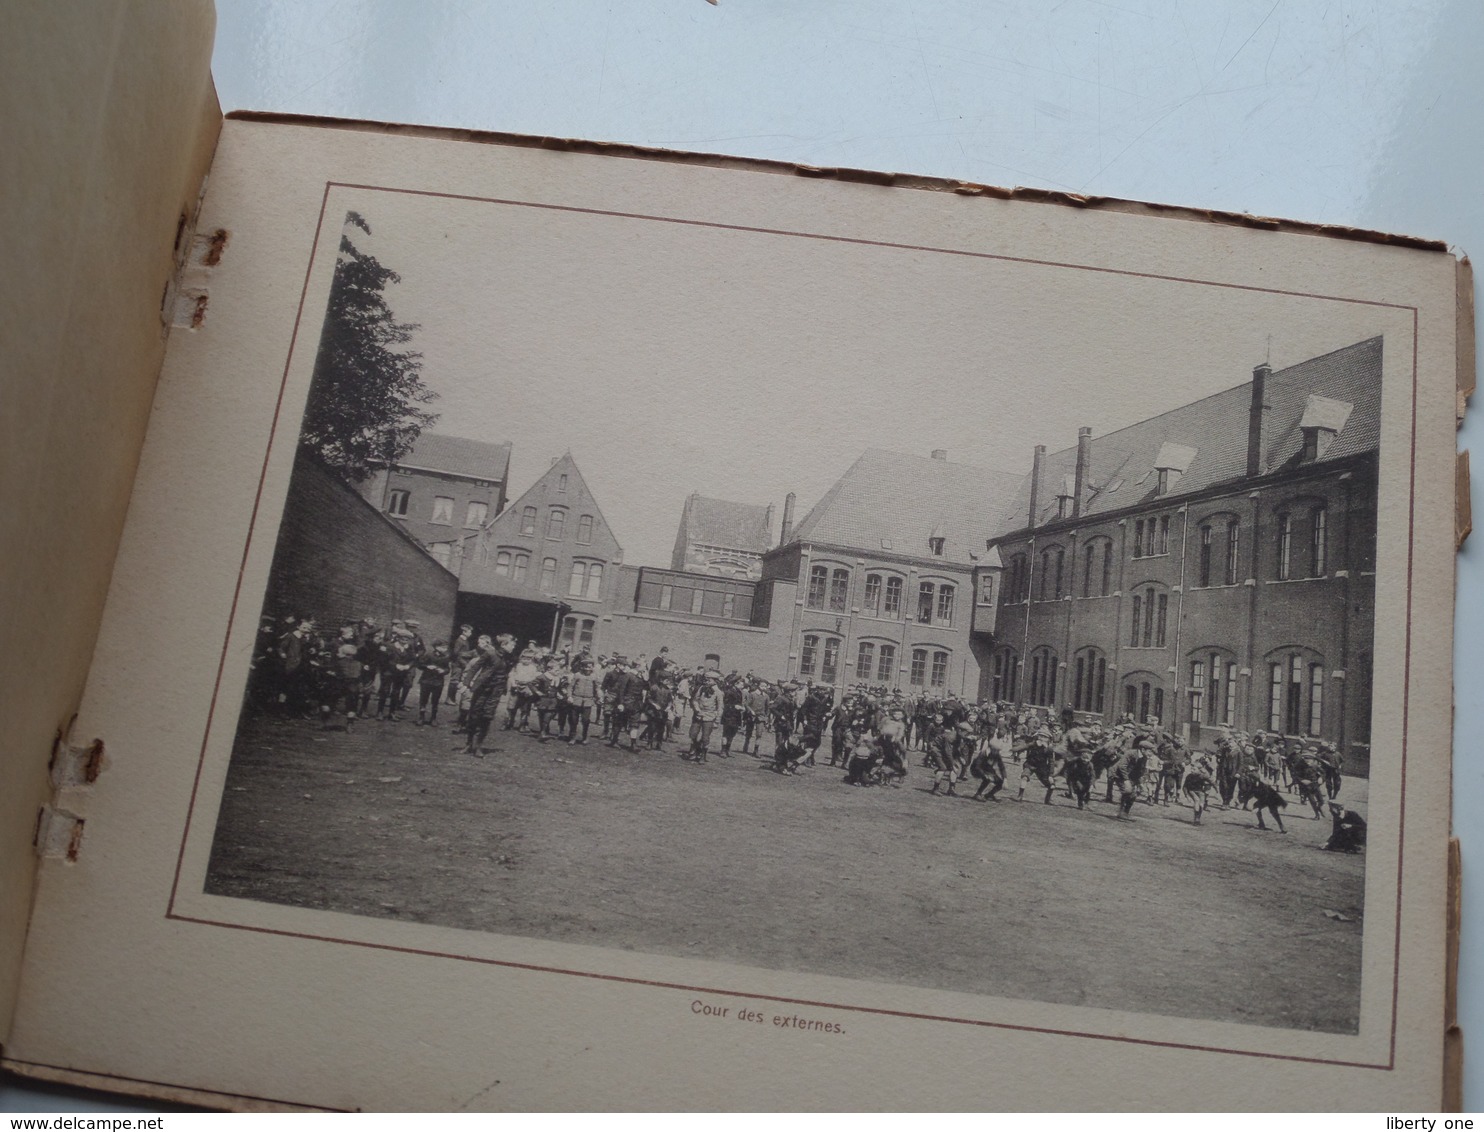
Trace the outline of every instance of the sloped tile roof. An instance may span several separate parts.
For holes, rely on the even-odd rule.
[[[879,449],[867,449],[796,526],[787,541],[824,543],[870,551],[888,550],[898,554],[931,557],[929,538],[944,538],[943,558],[966,563],[971,552],[980,555],[1024,477],[1020,475]]]
[[[682,517],[682,536],[686,542],[747,551],[760,554],[771,548],[768,506],[719,500],[693,494],[686,499]]]
[[[1195,448],[1195,456],[1165,497],[1174,498],[1245,477],[1252,382],[1247,382],[1091,440],[1090,489],[1081,512],[1087,516],[1134,506],[1157,494],[1159,452],[1169,444]],[[1266,380],[1260,475],[1299,462],[1303,440],[1300,424],[1312,394],[1354,406],[1342,430],[1318,462],[1340,459],[1376,448],[1379,442],[1382,342],[1379,335],[1272,373]],[[1056,485],[1075,476],[1077,449],[1073,446],[1046,456],[1035,524],[1056,519]],[[1008,506],[997,514],[998,535],[1026,528],[1029,506],[1030,476],[1024,475]]]
[[[400,466],[442,472],[479,479],[504,482],[507,476],[511,450],[511,442],[493,443],[423,431],[418,437],[411,452],[399,462]]]

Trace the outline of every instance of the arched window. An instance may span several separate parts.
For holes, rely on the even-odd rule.
[[[920,624],[931,624],[933,615],[935,592],[935,583],[928,581],[922,581],[919,586],[917,613],[916,621]]]
[[[536,532],[537,510],[536,506],[525,506],[522,511],[520,534],[524,536],[534,536]]]
[[[1322,657],[1307,648],[1292,648],[1274,651],[1266,658],[1269,691],[1268,710],[1269,729],[1293,736],[1299,735],[1318,736],[1323,733],[1325,664]]]
[[[552,508],[549,514],[546,538],[554,540],[563,539],[566,511],[560,508]]]
[[[859,642],[855,668],[857,679],[862,680],[869,680],[874,668],[876,652],[876,643],[864,640]]]
[[[936,615],[937,622],[944,626],[951,626],[953,622],[954,610],[955,586],[945,583],[940,585],[937,596]]]
[[[1310,577],[1322,577],[1326,572],[1328,564],[1327,543],[1327,509],[1323,506],[1318,506],[1311,512],[1310,531]]]
[[[591,563],[588,568],[588,576],[585,596],[590,599],[597,599],[601,597],[601,589],[604,571],[602,563]]]
[[[1048,579],[1051,567],[1051,551],[1043,550],[1041,557],[1039,583],[1037,589],[1037,600],[1047,600],[1048,592]]]
[[[402,489],[389,491],[386,512],[395,517],[403,517],[407,516],[410,499],[410,492]]]
[[[1108,540],[1103,543],[1102,574],[1100,592],[1100,596],[1108,596],[1111,591],[1111,586],[1113,559],[1114,550],[1112,541]]]
[[[578,561],[573,563],[569,584],[568,596],[581,597],[585,591],[587,568],[585,563]]]
[[[1057,600],[1065,595],[1064,584],[1065,552],[1062,548],[1057,548],[1055,552],[1055,575],[1054,596]]]
[[[817,659],[819,644],[819,636],[812,634],[806,634],[802,639],[802,644],[800,656],[799,672],[801,676],[810,677],[814,676]]]
[[[846,612],[848,608],[848,602],[850,582],[850,570],[843,568],[837,568],[832,572],[830,582],[829,601],[831,612]]]
[[[1016,554],[1010,560],[1006,576],[1007,580],[1002,589],[1002,602],[1007,605],[1024,601],[1028,595],[1028,575],[1026,554]]]
[[[1016,702],[1018,694],[1018,657],[1013,649],[1003,648],[996,652],[992,666],[991,699],[996,702]]]
[[[527,577],[529,562],[529,555],[525,553],[517,553],[513,559],[512,580],[517,583],[524,583]]]
[[[868,616],[878,616],[881,609],[882,585],[882,575],[873,573],[866,576],[862,610]]]
[[[580,516],[577,534],[577,542],[584,545],[591,544],[593,531],[594,519],[592,515],[585,514]]]
[[[832,637],[824,639],[823,646],[820,675],[822,682],[830,684],[837,683],[840,651],[841,640]]]
[[[510,552],[501,550],[496,554],[495,571],[496,576],[509,577],[511,570],[512,556]]]
[[[1090,542],[1085,545],[1083,553],[1084,558],[1082,588],[1082,594],[1084,598],[1093,596],[1093,577],[1094,563],[1097,547],[1095,543]]]
[[[1288,580],[1291,574],[1292,530],[1292,516],[1286,513],[1277,516],[1276,534],[1277,538],[1276,568],[1275,573],[1278,580]]]
[[[1147,584],[1136,589],[1132,596],[1129,646],[1136,648],[1165,648],[1167,639],[1169,596],[1163,589],[1152,584]]]
[[[829,569],[822,565],[813,565],[810,570],[806,599],[806,604],[809,608],[824,609],[829,577]]]
[[[1225,585],[1237,585],[1239,580],[1240,532],[1240,522],[1233,518],[1227,525]]]
[[[937,650],[932,653],[930,680],[930,686],[936,688],[942,688],[946,686],[949,658],[949,654],[942,650]]]
[[[539,583],[540,590],[544,593],[554,593],[557,559],[548,557],[543,559]]]
[[[1054,651],[1048,647],[1044,646],[1032,651],[1030,658],[1029,687],[1029,698],[1031,703],[1041,706],[1054,706],[1056,701],[1058,680],[1058,659]]]
[[[888,643],[882,643],[879,648],[877,671],[877,680],[882,683],[891,685],[896,683],[896,675],[895,645]]]
[[[897,618],[901,616],[904,586],[903,579],[899,577],[888,577],[886,580],[883,603],[883,615],[889,618]]]
[[[1074,654],[1071,681],[1072,704],[1075,710],[1104,713],[1106,701],[1107,665],[1106,656],[1096,647],[1087,647]]]
[[[1199,527],[1199,547],[1198,586],[1207,587],[1211,585],[1212,571],[1213,533],[1211,524],[1205,523]]]
[[[925,685],[927,666],[927,650],[922,648],[912,649],[909,681],[911,685],[919,687]]]
[[[1187,693],[1189,699],[1190,723],[1234,726],[1237,665],[1230,652],[1222,648],[1208,647],[1195,650],[1189,654],[1188,668],[1189,678]]]
[[[1164,689],[1158,678],[1148,673],[1134,673],[1125,677],[1124,694],[1124,712],[1139,723],[1149,723],[1157,720],[1164,723]]]

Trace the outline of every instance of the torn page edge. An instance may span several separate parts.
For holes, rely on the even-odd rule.
[[[67,730],[59,730],[53,745],[48,767],[50,781],[53,791],[88,785],[96,781],[104,765],[105,748],[102,739],[95,739],[86,746],[74,746],[67,741],[71,723]]]
[[[1457,1019],[1457,992],[1461,923],[1461,848],[1458,838],[1450,838],[1448,848],[1447,881],[1447,926],[1446,930],[1444,1068],[1442,1112],[1464,1112],[1462,1090],[1463,1068],[1463,1034]]]
[[[370,132],[700,165],[960,194],[1217,223],[1282,232],[1306,234],[1442,252],[1451,250],[1443,241],[1339,225],[1289,220],[1220,210],[1187,207],[1027,187],[1007,188],[946,178],[835,167],[822,167],[765,159],[681,151],[623,143],[602,142],[487,131],[252,111],[231,111],[225,120]]]
[[[79,855],[85,822],[80,816],[47,804],[39,809],[33,839],[33,845],[39,857],[76,861]]]

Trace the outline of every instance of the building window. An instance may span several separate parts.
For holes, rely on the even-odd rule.
[[[553,508],[549,514],[548,525],[546,534],[548,539],[559,540],[563,538],[565,522],[565,511],[559,508]]]
[[[824,683],[833,684],[837,682],[840,647],[841,642],[836,638],[829,638],[824,641],[822,656],[820,676]]]
[[[539,582],[539,589],[544,593],[554,593],[555,577],[557,565],[556,558],[543,558]]]
[[[488,504],[484,502],[473,501],[468,504],[466,512],[465,527],[471,529],[479,528],[486,521],[488,510]]]
[[[1009,579],[1008,585],[1002,589],[1003,601],[1007,604],[1022,602],[1029,596],[1029,583],[1027,569],[1027,559],[1024,553],[1013,557],[1010,564]]]
[[[1158,648],[1166,648],[1166,639],[1168,604],[1168,594],[1158,594],[1157,603],[1156,634],[1154,646]]]
[[[431,523],[442,525],[451,525],[453,520],[453,507],[454,501],[452,497],[442,496],[435,496],[432,505]]]
[[[1327,571],[1327,509],[1319,506],[1313,511],[1311,519],[1311,577],[1322,577]]]
[[[1322,662],[1308,662],[1302,655],[1290,654],[1269,663],[1269,729],[1288,735],[1320,735],[1323,726],[1324,668]]]
[[[1093,566],[1096,548],[1096,544],[1088,543],[1084,550],[1084,563],[1082,589],[1082,596],[1086,598],[1092,596],[1092,588]]]
[[[992,670],[991,698],[997,702],[1013,702],[1017,695],[1018,661],[1014,651],[1007,648],[995,653]]]
[[[818,636],[812,634],[803,636],[800,657],[800,676],[810,677],[814,675],[819,640]]]
[[[987,573],[980,573],[979,578],[979,584],[978,603],[983,606],[990,606],[994,604],[995,597],[994,592],[994,577]]]
[[[1283,681],[1284,665],[1275,663],[1270,665],[1269,713],[1268,730],[1281,733],[1283,722]]]
[[[1107,671],[1106,658],[1096,649],[1088,648],[1079,652],[1074,658],[1072,700],[1074,709],[1100,713],[1104,711]]]
[[[868,574],[866,578],[863,603],[863,612],[872,616],[878,615],[880,610],[882,583],[882,577],[878,574]]]
[[[1207,587],[1211,585],[1211,577],[1213,534],[1211,524],[1203,524],[1199,529],[1200,544],[1199,553],[1198,586]]]
[[[1190,722],[1194,724],[1204,723],[1203,710],[1204,699],[1206,692],[1206,669],[1204,661],[1192,661],[1191,668],[1191,678],[1189,694],[1190,706]]]
[[[1100,595],[1108,596],[1111,590],[1111,579],[1113,560],[1113,546],[1111,540],[1103,543],[1102,573]]]
[[[586,564],[581,562],[573,562],[570,578],[568,596],[582,597],[586,587]]]
[[[1041,570],[1037,595],[1037,599],[1043,601],[1047,599],[1047,592],[1048,578],[1050,574],[1050,551],[1043,551],[1041,557]]]
[[[937,598],[936,615],[938,623],[944,626],[949,626],[953,625],[954,609],[955,587],[948,584],[944,584],[939,587]]]
[[[932,658],[932,664],[930,678],[930,685],[935,688],[941,688],[946,685],[949,654],[943,651],[934,651]]]
[[[883,607],[883,615],[889,618],[895,618],[900,617],[903,597],[904,584],[902,579],[897,577],[890,577],[886,579]]]
[[[691,590],[691,606],[690,611],[692,615],[700,615],[703,611],[705,591],[699,588]]]
[[[704,656],[705,667],[714,671],[719,671],[721,666],[721,654],[709,653]]]
[[[722,610],[722,617],[729,619],[734,619],[735,615],[735,593],[729,592],[723,595]]]
[[[517,553],[514,558],[512,576],[512,580],[517,583],[524,583],[527,577],[529,562],[529,555],[524,553]]]
[[[1170,516],[1163,516],[1159,519],[1158,528],[1158,541],[1156,554],[1161,555],[1168,554],[1169,548]]]
[[[1132,599],[1132,628],[1130,638],[1130,647],[1138,647],[1140,642],[1142,599],[1139,595],[1135,594]]]
[[[390,515],[396,517],[403,517],[407,515],[410,499],[410,491],[399,489],[389,492],[386,511]]]
[[[850,573],[847,569],[840,568],[833,571],[830,584],[830,610],[836,612],[845,612],[848,608]]]
[[[453,543],[447,542],[435,542],[428,545],[429,552],[444,568],[449,568],[451,560]]]
[[[568,615],[563,622],[560,643],[568,647],[589,648],[593,640],[595,625],[595,619]]]
[[[1146,591],[1144,606],[1144,622],[1142,640],[1142,645],[1146,648],[1153,647],[1154,643],[1153,637],[1155,618],[1155,590],[1151,587]]]
[[[1236,675],[1236,666],[1234,661],[1228,660],[1225,669],[1225,683],[1224,710],[1222,722],[1229,726],[1235,725]]]
[[[524,536],[534,536],[536,532],[537,510],[536,506],[527,506],[523,508],[521,521],[520,534]]]
[[[1057,548],[1055,555],[1055,597],[1060,600],[1066,592],[1063,585],[1064,579],[1065,553],[1063,549]]]
[[[577,534],[577,543],[585,545],[591,544],[592,539],[594,519],[592,515],[582,515],[579,519]]]
[[[1144,539],[1145,521],[1141,519],[1135,521],[1135,530],[1133,542],[1133,558],[1144,557],[1143,541]]]
[[[1239,580],[1240,523],[1234,520],[1228,523],[1227,530],[1226,561],[1226,574],[1225,579],[1227,585],[1236,585]]]
[[[929,539],[929,545],[932,556],[942,557],[944,553],[945,540],[943,536],[934,536]]]
[[[927,649],[913,649],[909,679],[910,684],[914,686],[923,686],[926,678],[927,664]]]
[[[667,611],[671,610],[673,601],[673,585],[665,584],[660,587],[659,609],[663,611]]]
[[[1310,697],[1308,717],[1308,735],[1319,736],[1322,732],[1324,684],[1324,668],[1317,663],[1309,666],[1310,690]]]
[[[935,587],[934,583],[925,581],[920,583],[917,613],[917,623],[922,624],[931,624],[934,605]]]
[[[805,604],[810,608],[823,609],[825,605],[829,571],[827,567],[819,565],[811,566]]]
[[[1056,700],[1059,664],[1055,652],[1043,647],[1034,651],[1031,656],[1030,685],[1029,689],[1031,702],[1041,706],[1054,706]]]
[[[895,646],[891,644],[881,644],[879,652],[877,670],[877,681],[887,684],[894,684],[896,676],[895,669]]]
[[[859,680],[869,680],[874,666],[875,658],[875,643],[868,641],[860,641],[858,648],[858,653],[856,661],[856,675]]]
[[[505,577],[509,577],[511,570],[511,563],[512,557],[510,552],[506,551],[501,551],[496,554],[495,571],[496,576]]]
[[[1291,539],[1292,529],[1291,516],[1287,514],[1280,514],[1277,520],[1277,532],[1278,536],[1277,553],[1277,576],[1279,580],[1288,580],[1291,575]]]
[[[568,488],[568,475],[564,473],[559,475],[557,489],[558,493],[566,493]]]

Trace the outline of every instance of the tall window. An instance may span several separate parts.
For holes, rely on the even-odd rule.
[[[510,552],[506,551],[499,551],[496,556],[495,569],[495,575],[503,577],[508,577],[511,572],[511,563],[512,557]]]
[[[1327,571],[1327,510],[1321,506],[1312,511],[1310,536],[1311,548],[1310,560],[1312,577],[1322,577]]]
[[[1016,699],[1018,667],[1015,651],[1007,648],[999,651],[995,654],[992,669],[991,698],[997,702],[1003,701],[1012,702]]]
[[[488,503],[479,501],[471,501],[466,508],[465,528],[479,528],[486,520],[488,511]]]
[[[1030,664],[1030,699],[1032,703],[1044,706],[1052,706],[1056,703],[1059,664],[1055,653],[1048,648],[1043,647],[1032,652]]]
[[[1318,736],[1322,733],[1324,682],[1324,668],[1317,663],[1309,666],[1310,695],[1307,733],[1311,736]]]
[[[557,563],[555,558],[543,558],[539,582],[539,587],[542,593],[554,593],[555,578]]]
[[[814,674],[817,656],[819,639],[817,635],[810,634],[803,637],[800,658],[800,675],[811,678]]]
[[[407,516],[410,499],[410,491],[398,489],[389,492],[386,513],[395,517],[403,517]]]
[[[936,613],[937,621],[944,626],[951,626],[953,622],[954,609],[955,587],[948,584],[944,584],[939,587],[937,598]]]
[[[1144,556],[1144,541],[1145,521],[1141,519],[1135,521],[1135,530],[1133,542],[1133,557],[1137,558]]]
[[[1141,639],[1141,626],[1142,598],[1136,594],[1132,597],[1132,626],[1130,638],[1130,647],[1138,647]]]
[[[1227,585],[1237,585],[1239,578],[1240,530],[1239,521],[1233,520],[1227,526],[1226,562],[1225,581]]]
[[[525,506],[522,511],[520,534],[524,536],[534,536],[536,532],[537,510],[536,506]]]
[[[1224,689],[1224,706],[1222,722],[1229,726],[1235,725],[1236,695],[1236,666],[1234,661],[1227,660],[1225,668]]]
[[[913,686],[923,686],[925,682],[927,669],[927,649],[914,649],[912,653],[909,680]]]
[[[601,595],[601,589],[604,571],[602,563],[591,563],[588,569],[588,576],[585,596],[590,599],[598,599]]]
[[[1198,585],[1202,587],[1211,586],[1213,530],[1210,524],[1203,524],[1199,529],[1199,536],[1200,540],[1199,553]]]
[[[1107,666],[1105,658],[1098,649],[1086,648],[1077,653],[1074,659],[1072,674],[1072,703],[1077,710],[1103,712],[1105,703]]]
[[[935,588],[934,582],[920,582],[917,613],[917,622],[921,624],[931,624],[934,606]]]
[[[945,545],[945,538],[940,536],[935,536],[929,538],[929,544],[930,550],[933,556],[943,556]]]
[[[1160,593],[1157,598],[1157,609],[1155,647],[1163,649],[1166,645],[1166,639],[1168,604],[1168,594]]]
[[[1302,718],[1302,702],[1305,672],[1302,659],[1296,655],[1290,658],[1288,669],[1288,682],[1286,690],[1285,715],[1286,734],[1298,734]]]
[[[1281,580],[1288,580],[1291,575],[1291,547],[1292,523],[1291,516],[1285,513],[1278,516],[1277,523],[1277,577]]]
[[[557,490],[560,493],[566,493],[568,488],[568,475],[564,473],[559,475]]]
[[[1169,548],[1170,516],[1163,516],[1159,519],[1158,528],[1158,541],[1156,553],[1160,555],[1168,554]]]
[[[831,612],[845,612],[848,608],[850,573],[848,569],[840,568],[834,570],[831,577],[829,599]]]
[[[1064,579],[1065,551],[1059,548],[1055,551],[1055,598],[1060,599],[1065,593],[1063,586]]]
[[[821,666],[821,680],[826,683],[832,684],[837,681],[840,649],[841,642],[836,638],[829,638],[824,641]]]
[[[663,611],[667,611],[671,610],[673,605],[674,589],[672,585],[666,584],[662,584],[660,588],[659,603],[659,609]]]
[[[1111,591],[1111,580],[1113,561],[1113,545],[1111,540],[1104,543],[1103,550],[1101,587],[1100,592],[1101,596],[1108,596]]]
[[[880,613],[882,586],[882,576],[878,574],[868,574],[866,578],[863,603],[863,610],[867,615],[876,616]]]
[[[517,553],[514,558],[512,574],[512,581],[519,583],[524,583],[527,577],[529,564],[529,555],[524,553]]]
[[[585,514],[580,516],[577,534],[577,542],[584,545],[591,544],[594,521],[594,516]]]
[[[547,538],[554,540],[559,540],[563,537],[566,511],[554,507],[549,514],[547,533]]]
[[[891,644],[881,644],[879,652],[877,671],[877,680],[882,683],[894,685],[896,678],[895,646]]]
[[[1146,648],[1153,647],[1154,643],[1155,605],[1155,590],[1151,587],[1146,591],[1144,606],[1144,621],[1142,639],[1142,645]]]
[[[870,680],[874,665],[876,646],[872,641],[860,641],[858,648],[858,654],[856,660],[856,674],[858,680]]]
[[[1203,709],[1206,693],[1206,667],[1203,661],[1198,660],[1191,663],[1191,675],[1189,695],[1190,707],[1190,722],[1196,724],[1204,723]]]
[[[946,683],[949,656],[947,652],[941,651],[935,651],[932,655],[932,663],[930,681],[931,687],[940,688],[945,687]]]
[[[806,605],[810,608],[823,609],[825,605],[829,571],[827,567],[820,565],[813,565],[810,570],[808,586],[806,597]]]
[[[703,611],[705,591],[698,587],[690,591],[691,598],[690,607],[690,613],[693,615],[700,615]]]
[[[883,615],[892,618],[900,617],[903,597],[904,584],[902,579],[898,577],[888,577],[886,581],[884,594]]]
[[[1082,594],[1084,598],[1092,596],[1093,567],[1096,548],[1096,544],[1088,543],[1084,550],[1084,562],[1082,588]]]
[[[1284,673],[1285,666],[1279,663],[1272,663],[1269,668],[1269,711],[1268,730],[1281,733],[1284,724],[1283,705]]]
[[[1037,595],[1037,599],[1043,601],[1047,599],[1048,580],[1050,573],[1050,551],[1043,551],[1041,555],[1041,567]]]
[[[735,619],[735,604],[736,594],[731,592],[723,594],[722,607],[722,616],[727,619]],[[601,571],[601,566],[597,568]],[[599,596],[595,594],[591,596]]]
[[[574,562],[569,581],[569,596],[581,597],[585,591],[587,566],[581,562]]]
[[[433,500],[431,519],[432,523],[442,525],[451,525],[453,520],[453,507],[454,501],[452,497],[442,496],[435,496]]]
[[[1294,653],[1272,659],[1268,667],[1269,681],[1269,729],[1291,735],[1307,734],[1316,736],[1322,733],[1324,709],[1324,667],[1321,661],[1313,661]]]

